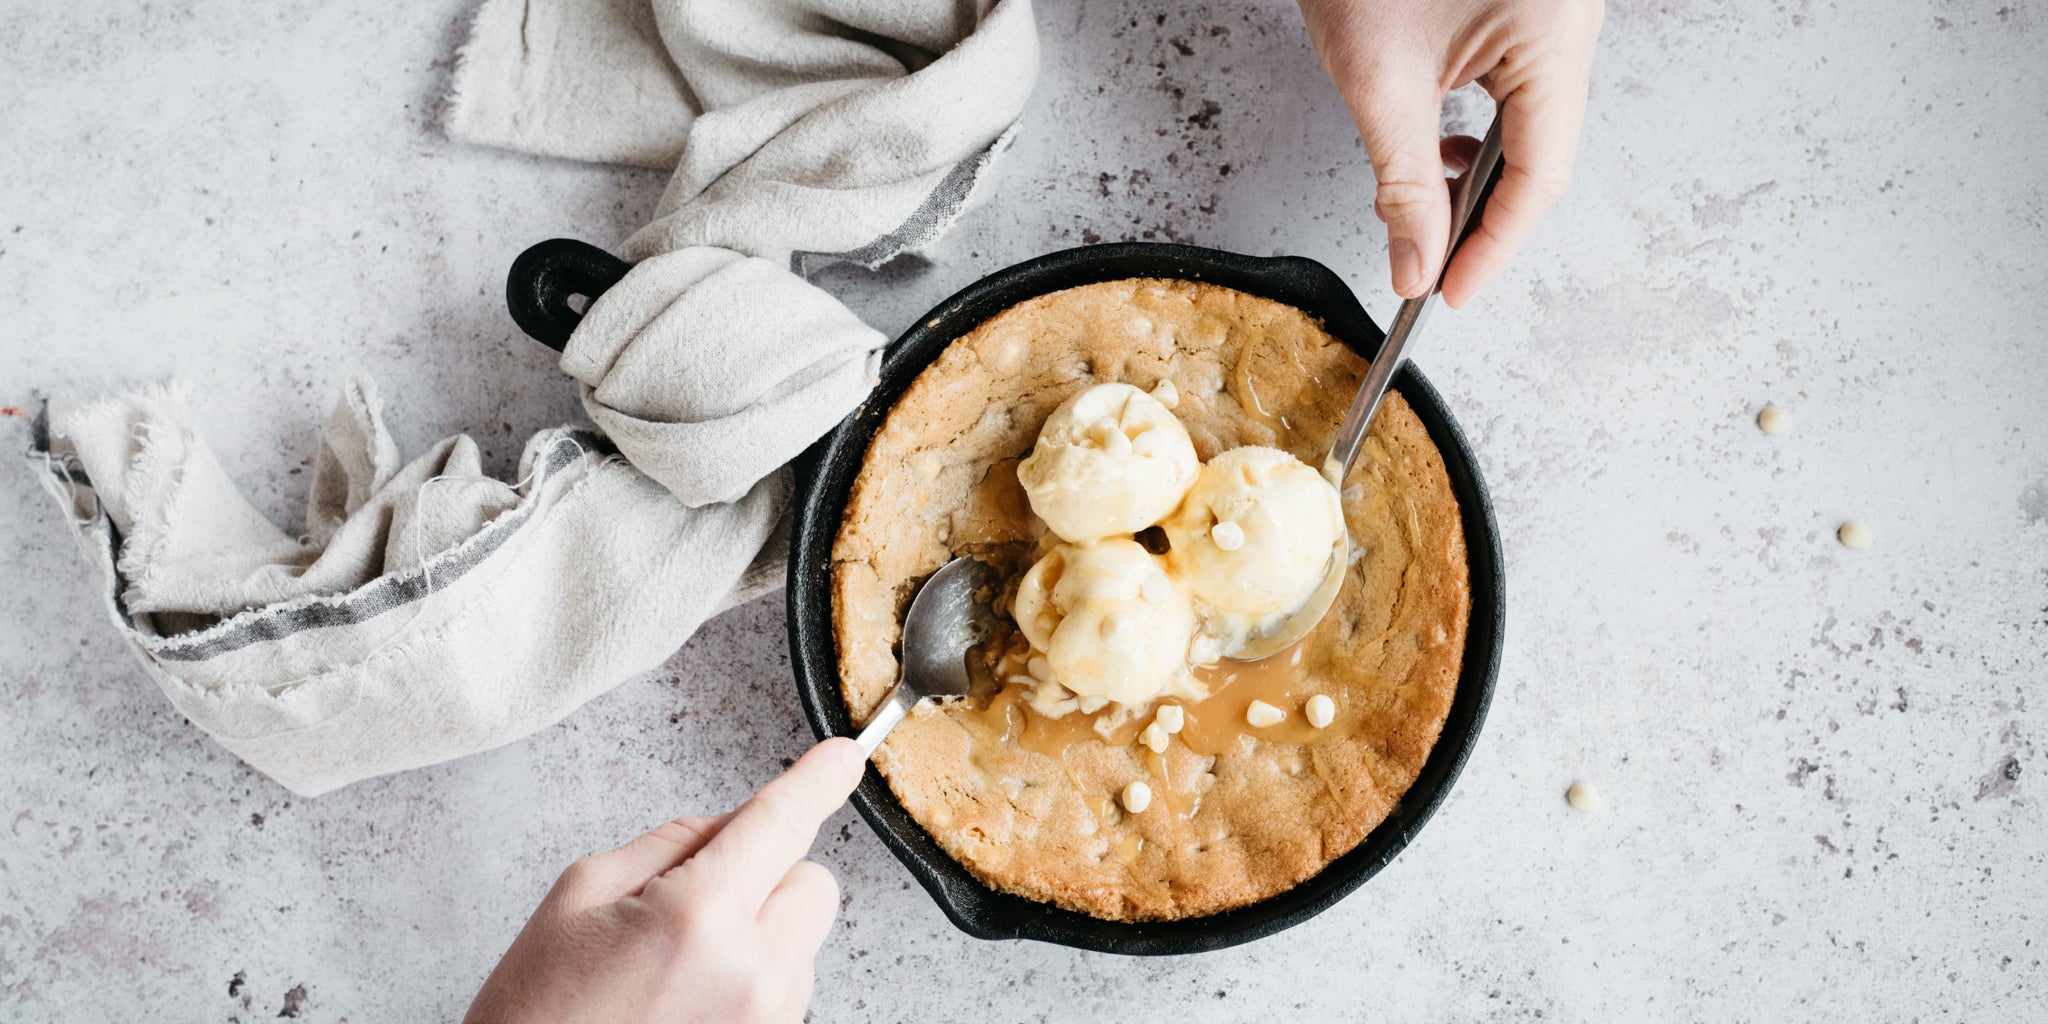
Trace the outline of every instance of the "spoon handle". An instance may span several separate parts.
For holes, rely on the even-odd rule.
[[[1479,225],[1483,208],[1500,176],[1502,165],[1502,119],[1499,109],[1469,170],[1457,180],[1451,200],[1450,244],[1429,288],[1421,296],[1403,301],[1380,348],[1361,383],[1323,467],[1323,475],[1340,490],[1394,374],[1400,366],[1407,343],[1420,328],[1437,299],[1444,271],[1464,242]]]
[[[900,683],[891,693],[869,724],[863,729],[856,739],[867,755],[871,758],[892,729],[907,717],[916,702]]]

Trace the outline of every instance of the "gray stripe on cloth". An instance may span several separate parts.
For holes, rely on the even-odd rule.
[[[594,432],[572,429],[554,440],[526,497],[512,511],[497,518],[457,548],[407,574],[381,577],[345,595],[322,595],[306,603],[247,613],[183,638],[134,636],[154,658],[197,663],[256,644],[278,640],[309,630],[357,624],[422,599],[461,578],[495,552],[531,516],[545,479],[593,451],[606,456],[617,454],[607,438]],[[120,543],[117,531],[102,511],[99,515],[110,539],[109,564],[115,567],[115,604],[131,630],[134,626],[119,598],[125,586],[118,571]],[[69,483],[90,483],[82,472],[49,455],[46,437],[39,452],[52,474]]]
[[[955,164],[916,210],[897,228],[869,243],[854,249],[828,253],[796,251],[791,254],[791,271],[805,277],[824,266],[837,262],[850,262],[872,269],[905,252],[917,251],[934,242],[949,228],[962,211],[980,178],[997,154],[1008,147],[1017,126],[1013,125],[985,149]]]

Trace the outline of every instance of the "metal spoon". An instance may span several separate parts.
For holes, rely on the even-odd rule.
[[[906,615],[901,648],[901,680],[856,740],[871,757],[887,735],[925,697],[963,696],[969,692],[970,680],[966,660],[967,651],[984,637],[995,616],[987,601],[1000,584],[993,567],[965,555],[946,563],[919,588]]]
[[[1392,378],[1404,360],[1404,349],[1435,304],[1445,268],[1479,222],[1485,204],[1499,178],[1502,165],[1501,118],[1498,112],[1470,168],[1456,180],[1451,203],[1450,244],[1429,288],[1419,297],[1403,301],[1381,346],[1364,377],[1321,469],[1323,477],[1340,492]],[[1255,661],[1283,651],[1309,634],[1328,612],[1339,593],[1350,562],[1349,536],[1339,538],[1318,588],[1300,608],[1268,630],[1254,636],[1232,658],[1238,661]]]

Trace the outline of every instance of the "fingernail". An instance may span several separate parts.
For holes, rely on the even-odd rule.
[[[1421,265],[1419,251],[1413,242],[1406,238],[1396,237],[1390,241],[1390,264],[1394,290],[1405,297],[1420,287]]]
[[[836,743],[839,758],[846,773],[850,776],[858,777],[864,774],[866,763],[866,754],[859,744],[850,740]]]

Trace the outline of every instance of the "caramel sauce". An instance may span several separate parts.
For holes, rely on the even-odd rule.
[[[1160,780],[1157,790],[1157,797],[1163,800],[1176,817],[1183,819],[1191,818],[1199,808],[1201,794],[1198,788],[1198,776],[1176,777],[1171,773],[1168,759],[1160,753],[1147,751],[1146,760],[1148,771],[1151,776]]]
[[[1254,386],[1251,368],[1252,345],[1247,344],[1241,350],[1232,372],[1231,391],[1238,400],[1240,406],[1247,415],[1274,433],[1276,437],[1284,440],[1293,427],[1283,416],[1268,410]]]
[[[1284,409],[1290,406],[1300,407],[1299,395],[1294,402],[1283,401],[1283,396],[1260,393],[1255,384],[1254,355],[1261,350],[1255,339],[1249,339],[1242,346],[1232,371],[1229,389],[1246,415],[1274,433],[1278,447],[1290,448],[1295,426]],[[1292,360],[1296,369],[1309,380],[1311,389],[1321,389],[1322,379],[1301,361],[1300,352],[1292,353]]]
[[[1197,754],[1214,757],[1232,749],[1246,736],[1277,743],[1309,745],[1342,731],[1335,728],[1317,729],[1307,722],[1303,705],[1311,692],[1312,667],[1306,640],[1260,662],[1225,662],[1193,669],[1196,678],[1208,687],[1209,696],[1199,701],[1165,700],[1184,709],[1184,727],[1174,738]],[[999,682],[987,667],[975,674],[975,690],[950,711],[978,746],[1008,745],[1064,762],[1068,751],[1079,744],[1100,743],[1113,747],[1132,746],[1152,715],[1135,715],[1105,735],[1096,729],[1096,715],[1074,712],[1050,719],[1031,708],[1026,685]],[[1168,757],[1146,750],[1145,761],[1157,795],[1178,819],[1192,818],[1201,806],[1201,773],[1173,773]],[[1287,717],[1274,726],[1258,728],[1247,723],[1246,710],[1257,699],[1286,711]],[[1097,817],[1107,819],[1113,808],[1112,796],[1091,794],[1083,797]]]
[[[1315,774],[1323,784],[1332,801],[1341,806],[1348,806],[1353,802],[1346,799],[1331,778],[1328,768],[1323,759],[1321,751],[1312,748],[1309,752],[1311,765]]]
[[[1112,746],[1131,745],[1150,718],[1136,718],[1111,731],[1106,738],[1095,729],[1096,716],[1074,712],[1058,718],[1049,718],[1034,711],[1026,701],[1027,689],[1020,685],[1005,685],[979,699],[971,697],[956,717],[977,739],[1008,744],[1061,761],[1068,749],[1077,743],[1104,742]]]
[[[1128,866],[1135,862],[1139,853],[1143,849],[1144,841],[1139,835],[1125,835],[1115,848],[1115,854],[1122,863]]]
[[[1201,701],[1183,704],[1186,720],[1178,738],[1197,753],[1214,756],[1232,749],[1245,734],[1271,742],[1309,744],[1329,734],[1329,729],[1317,729],[1308,723],[1302,706],[1311,694],[1308,646],[1314,635],[1281,652],[1255,662],[1224,661],[1192,669],[1196,679],[1206,685],[1209,696]],[[1271,727],[1252,727],[1245,716],[1250,703],[1259,699],[1286,712],[1286,718]]]

